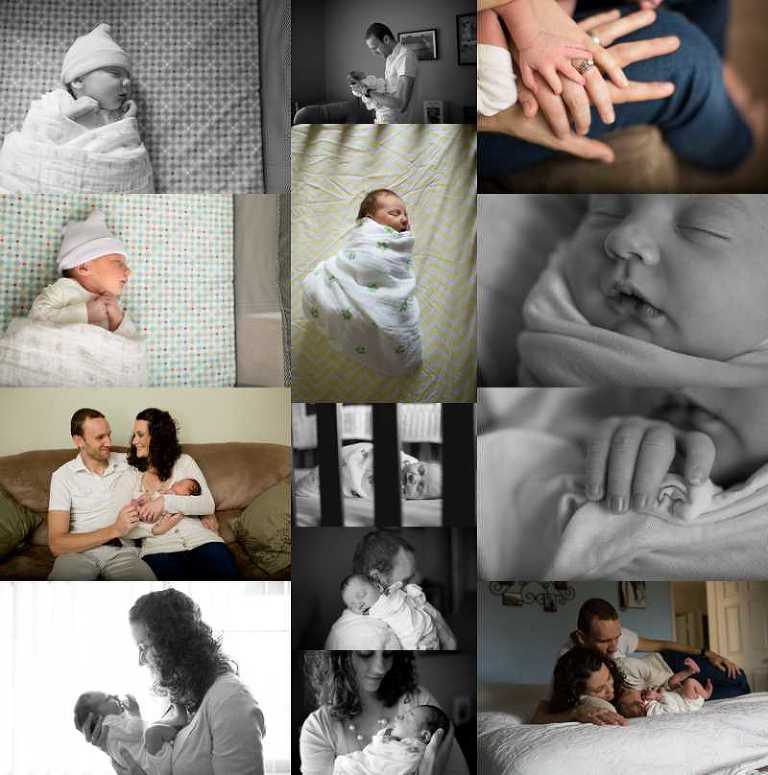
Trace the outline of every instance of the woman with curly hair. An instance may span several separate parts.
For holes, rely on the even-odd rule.
[[[142,499],[138,514],[142,520],[152,520],[140,524],[125,537],[143,539],[140,556],[152,569],[158,579],[236,579],[238,575],[234,557],[219,534],[213,498],[200,468],[191,456],[182,452],[175,420],[167,411],[149,407],[136,416],[127,462],[136,470],[134,496]],[[173,514],[174,526],[159,536],[151,534],[152,524],[164,514]],[[176,494],[168,488],[185,479],[197,484],[198,494]]]
[[[575,647],[562,655],[556,663],[553,677],[552,694],[548,704],[549,713],[561,713],[573,710],[582,703],[590,704],[601,703],[613,703],[615,697],[628,688],[623,675],[617,664],[608,656],[590,648],[582,647]]]
[[[407,651],[311,651],[305,653],[305,673],[308,686],[313,693],[318,707],[303,722],[300,738],[301,771],[303,775],[333,775],[335,757],[361,750],[370,743],[375,734],[416,705],[440,706],[431,693],[417,684],[413,652]],[[419,775],[468,775],[468,770],[460,750],[455,742],[452,727],[447,734],[440,730],[434,733],[427,747],[418,771]]]
[[[237,676],[237,665],[223,653],[219,641],[202,619],[199,607],[191,598],[174,588],[141,595],[129,611],[129,620],[139,653],[139,664],[149,667],[157,694],[168,698],[171,704],[164,720],[175,723],[181,709],[186,716],[186,725],[181,728],[173,741],[172,775],[263,775],[262,739],[265,733],[263,714],[249,691]],[[106,752],[109,728],[89,713],[81,729],[86,739]],[[127,768],[112,760],[113,769],[120,775],[149,775],[123,748],[120,753],[128,764]]]

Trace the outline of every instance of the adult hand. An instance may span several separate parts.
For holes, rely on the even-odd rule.
[[[708,650],[705,655],[706,657],[712,665],[728,674],[729,678],[734,679],[741,673],[743,673],[743,669],[730,660],[725,658],[713,651]]]
[[[715,458],[715,445],[708,435],[698,431],[681,431],[668,423],[637,416],[610,417],[600,423],[587,449],[585,491],[588,499],[595,502],[605,500],[613,513],[624,513],[628,508],[641,509],[656,498],[663,479],[677,460],[681,475],[691,485],[703,484],[709,477]]]
[[[219,527],[219,521],[215,515],[207,515],[201,518],[201,524],[206,528],[217,534],[220,532]]]
[[[427,745],[418,770],[418,775],[443,775],[447,768],[447,764],[454,741],[454,736],[453,725],[451,724],[447,732],[441,729],[437,730],[432,736],[429,743]]]
[[[141,718],[141,714],[140,707],[134,695],[128,694],[126,697],[126,708],[129,714],[139,718]]]
[[[109,731],[109,727],[103,727],[101,718],[90,712],[86,717],[83,724],[80,728],[80,732],[84,735],[86,742],[90,743],[106,753],[106,744]]]
[[[139,508],[138,513],[141,520],[152,523],[156,522],[165,511],[165,501],[164,496],[160,496],[150,500],[144,505]]]
[[[126,762],[128,766],[122,771],[128,775],[147,775],[146,771],[137,763],[128,750],[123,746],[120,750],[120,754]]]
[[[674,92],[674,84],[667,82],[627,82],[626,86],[620,88],[594,76],[598,68],[591,68],[585,75],[587,82],[586,89],[571,81],[565,81],[563,93],[560,97],[547,89],[539,88],[535,97],[519,84],[519,99],[527,116],[533,117],[539,105],[552,130],[559,139],[569,136],[571,119],[580,134],[587,134],[591,121],[590,106],[594,105],[604,123],[612,123],[615,118],[614,105],[624,103],[666,98]],[[602,44],[611,46],[610,51],[613,60],[622,68],[636,62],[672,53],[680,46],[679,39],[672,36],[613,45],[617,39],[653,23],[657,15],[651,11],[639,11],[619,19],[614,12],[595,15],[579,23],[585,32],[598,37]]]
[[[608,726],[612,725],[627,726],[628,723],[626,719],[618,713],[603,709],[592,708],[584,706],[577,706],[572,713],[572,720],[581,723],[588,723],[600,726]]]
[[[121,537],[128,533],[136,524],[139,520],[139,514],[137,508],[133,503],[128,503],[120,510],[114,523],[114,526],[119,536]]]

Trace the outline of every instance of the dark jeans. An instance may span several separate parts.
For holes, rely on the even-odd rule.
[[[672,81],[676,87],[675,93],[666,99],[616,105],[616,122],[612,125],[604,124],[593,108],[589,137],[598,138],[613,130],[636,125],[655,125],[661,130],[667,143],[680,158],[705,168],[716,170],[729,170],[739,165],[751,152],[753,143],[751,132],[726,93],[722,75],[722,64],[716,48],[700,28],[678,13],[660,9],[655,24],[622,38],[621,42],[676,35],[681,39],[681,47],[674,53],[630,65],[624,70],[629,79],[639,81]],[[478,174],[482,177],[492,177],[518,172],[556,155],[554,151],[500,134],[480,133],[478,140]],[[624,13],[631,7],[621,6]],[[701,5],[713,5],[705,0]]]
[[[712,681],[714,688],[711,699],[723,699],[747,694],[751,692],[747,679],[743,673],[739,673],[735,679],[729,678],[728,674],[712,665],[707,659],[697,656],[692,658],[701,669],[700,673],[695,676],[703,685],[708,678]],[[690,656],[679,652],[667,651],[662,651],[661,655],[673,671],[678,672],[687,668],[683,661]]]
[[[231,580],[239,577],[233,554],[224,543],[212,542],[200,546],[193,550],[169,553],[161,553],[146,555],[143,559],[152,569],[159,580]]]

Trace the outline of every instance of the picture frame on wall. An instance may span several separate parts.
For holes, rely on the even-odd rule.
[[[445,123],[445,115],[444,102],[441,100],[425,100],[423,104],[424,106],[424,118],[423,123],[428,124],[440,124]]]
[[[398,42],[402,43],[412,49],[420,61],[429,60],[435,60],[439,59],[437,32],[436,28],[422,30],[408,31],[398,33]]]
[[[477,65],[477,13],[472,13],[458,14],[456,18],[457,36],[458,65]]]
[[[642,609],[647,608],[647,590],[645,581],[621,581],[619,584],[619,604],[621,609],[634,608],[638,608]]]

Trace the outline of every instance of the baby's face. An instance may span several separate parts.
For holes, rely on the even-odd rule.
[[[388,226],[400,232],[407,231],[410,227],[409,220],[405,204],[398,196],[390,194],[381,194],[377,196],[376,209],[371,217],[377,223]]]
[[[181,480],[173,485],[170,489],[174,494],[182,496],[188,496],[193,494],[196,489],[194,480],[188,479]]]
[[[120,714],[123,710],[123,706],[118,697],[114,695],[110,695],[100,692],[90,692],[86,694],[86,703],[93,713],[101,717],[109,715]]]
[[[591,324],[682,353],[723,360],[749,350],[768,337],[768,275],[765,264],[765,246],[768,229],[764,224],[768,208],[764,195],[592,195],[588,211],[569,244],[563,271],[576,306]]]
[[[119,254],[108,254],[87,262],[84,266],[87,268],[89,288],[97,293],[107,292],[119,297],[122,293],[131,273],[124,257]]]
[[[413,738],[423,738],[424,733],[427,731],[426,726],[427,722],[424,711],[418,708],[415,708],[397,717],[392,725],[390,735],[393,737],[402,739]]]
[[[350,580],[342,594],[343,601],[348,610],[358,614],[365,615],[381,596],[380,592],[373,583],[362,578],[357,577]]]
[[[645,717],[647,710],[647,700],[641,691],[633,690],[626,690],[621,695],[617,703],[617,707],[622,716],[626,718],[632,718]],[[656,697],[650,697],[647,699],[656,699]]]
[[[103,110],[118,110],[130,98],[131,88],[131,80],[128,71],[121,67],[105,67],[93,71],[76,79],[74,83],[78,82],[82,84],[81,88],[74,87],[77,96],[88,96],[97,101]]]

